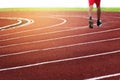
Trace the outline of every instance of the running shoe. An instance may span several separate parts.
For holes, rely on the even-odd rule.
[[[101,20],[97,20],[97,25],[99,28],[102,24]]]
[[[89,21],[89,28],[93,28],[93,23],[92,19],[90,20]]]

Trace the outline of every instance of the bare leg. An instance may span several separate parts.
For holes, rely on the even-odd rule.
[[[97,26],[101,26],[102,23],[100,19],[101,17],[101,8],[99,7],[97,7]]]
[[[91,6],[93,5],[89,6],[89,28],[93,28],[93,24],[92,17],[92,12],[93,6]]]
[[[101,14],[101,8],[99,7],[97,7],[97,19],[100,20]]]
[[[93,5],[89,6],[89,20],[91,16],[92,19],[92,14],[93,6],[91,6]]]

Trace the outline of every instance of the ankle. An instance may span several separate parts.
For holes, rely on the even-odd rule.
[[[97,19],[97,21],[100,21],[100,19]]]
[[[89,20],[92,20],[92,16],[91,17],[90,15]]]

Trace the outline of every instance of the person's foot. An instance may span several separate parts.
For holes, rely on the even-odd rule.
[[[93,28],[93,23],[92,19],[90,20],[89,21],[89,28]]]
[[[101,20],[97,20],[97,25],[99,28],[102,24]]]

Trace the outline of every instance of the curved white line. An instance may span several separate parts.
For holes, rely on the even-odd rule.
[[[0,30],[8,27],[11,26],[17,25],[22,23],[22,21],[18,19],[17,20],[19,22],[5,26],[0,27]],[[11,20],[15,20],[17,19],[12,18],[14,19],[10,18],[0,17],[2,19],[7,19]]]
[[[90,55],[83,56],[77,57],[68,58],[56,60],[54,60],[42,62],[31,64],[19,66],[7,68],[4,68],[0,69],[0,72],[5,71],[18,69],[31,67],[35,66],[39,66],[47,64],[59,63],[60,62],[71,61],[81,59],[91,58],[94,57],[107,55],[114,54],[120,52],[120,50],[116,50],[116,51],[107,52],[94,54]]]
[[[36,36],[40,35],[38,36],[44,35],[57,33],[64,32],[77,30],[87,28],[89,26],[84,26],[82,27],[77,27],[68,29],[55,31],[51,32],[42,33],[34,35],[30,35],[18,37],[11,38],[0,40],[0,42],[3,41],[5,41],[17,39],[30,37]]]
[[[31,24],[35,21],[25,18],[16,18],[4,17],[0,17],[1,19],[5,19],[16,20],[20,22],[9,25],[1,27],[0,26],[0,30],[4,30],[6,28],[11,26],[19,25],[20,26],[19,27]],[[27,23],[20,25],[19,24],[23,23],[22,22],[22,20],[28,21],[27,22]],[[15,28],[17,27],[11,27],[13,28],[8,28],[10,29]],[[8,29],[7,28],[7,30],[8,30]]]
[[[59,60],[51,61],[38,63],[26,65],[14,67],[8,68],[0,69],[0,71],[4,71],[17,69],[30,67],[34,66],[38,66],[46,64],[59,62],[66,61],[74,60],[78,59],[82,59],[82,57],[85,58],[97,56],[106,55],[115,53],[120,52],[120,50],[116,50],[116,51],[109,52],[97,54],[98,55],[88,55],[83,57],[83,56],[80,57],[70,58]],[[31,51],[27,51],[25,52],[21,52],[24,53],[29,52]],[[34,51],[39,51],[37,50],[31,50]],[[113,40],[113,39],[112,38],[112,40]]]
[[[33,21],[35,20],[24,18],[17,18],[20,20],[26,20],[27,22],[27,23],[20,25],[19,26],[19,27],[29,25],[35,22]]]
[[[43,35],[52,34],[64,32],[77,30],[81,29],[88,28],[88,26],[83,26],[81,27],[80,25],[79,27],[69,28],[70,29],[60,30],[56,31],[48,32],[37,34],[33,35],[35,34],[31,35],[30,35],[18,37],[11,38],[0,40],[0,42],[3,41],[13,40],[18,39],[30,37],[39,36]],[[115,22],[117,21],[109,21],[111,22],[102,23],[105,24]],[[94,25],[96,25],[95,23]]]
[[[27,32],[41,29],[42,28],[37,28],[35,29],[29,30],[17,32],[13,33],[0,35],[1,36],[5,36],[19,33]],[[88,18],[84,16],[75,15],[77,16],[71,15],[66,16],[62,15],[52,15],[53,17],[51,18],[56,17],[77,17]],[[23,37],[16,37],[17,38],[13,38],[9,39],[11,38],[7,39],[8,40],[17,39],[18,38],[18,39]],[[106,24],[112,22],[118,22],[116,21],[111,21],[103,23],[104,24]],[[84,28],[87,28],[87,26],[82,27],[79,28],[78,26],[78,30],[79,29],[82,28],[80,29]],[[48,34],[46,33],[40,33],[42,34],[38,34],[41,35]],[[76,26],[75,28],[71,28],[74,30],[76,30],[77,28]],[[61,32],[65,30],[60,30],[62,31],[55,31],[57,32]],[[46,16],[39,16],[42,17],[48,17]],[[4,41],[5,40],[0,40],[0,41]],[[32,36],[34,35],[30,35],[28,36]],[[95,17],[94,20],[96,20]],[[46,27],[49,28],[49,27],[50,26]],[[51,33],[53,32],[48,32]],[[27,36],[22,36],[25,37]],[[94,25],[96,25],[95,23]],[[69,29],[68,28],[68,30],[69,30]],[[66,31],[67,31],[67,30],[66,29]]]
[[[64,21],[63,22],[53,25],[42,28],[39,28],[28,30],[18,32],[6,34],[0,35],[1,36],[6,36],[14,34],[22,33],[32,31],[45,29],[54,27],[62,25],[66,23],[68,21],[65,19],[61,18],[49,17],[47,18],[54,18],[60,20]]]
[[[2,29],[12,26],[18,25],[22,23],[22,21],[20,20],[16,20],[19,22],[12,24],[6,26],[0,27],[0,29]]]
[[[88,17],[77,15],[53,15],[51,16],[60,17],[81,17],[89,19],[88,18]],[[106,16],[106,17],[115,18],[120,18],[120,16],[115,17],[114,15],[114,17],[110,16]],[[96,20],[98,19],[94,18],[92,19]]]

